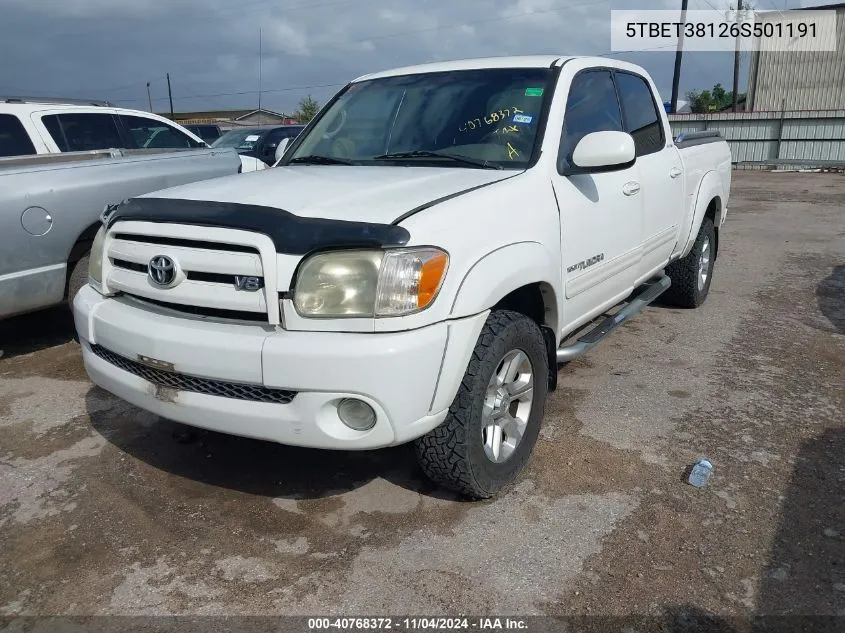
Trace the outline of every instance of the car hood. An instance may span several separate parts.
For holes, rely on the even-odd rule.
[[[319,218],[389,224],[407,212],[428,203],[508,178],[518,173],[511,170],[488,170],[463,168],[377,166],[310,166],[277,167],[250,174],[198,182],[149,194],[145,197],[216,201],[278,208],[302,217]]]

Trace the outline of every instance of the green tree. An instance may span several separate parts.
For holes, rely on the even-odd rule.
[[[731,102],[730,100],[727,100],[728,95],[727,93],[720,83],[716,83],[711,91],[713,100],[717,107],[717,109],[721,109],[721,106]]]
[[[301,123],[307,123],[311,121],[318,112],[320,108],[318,101],[314,99],[310,94],[300,100],[296,111],[294,112],[293,117]]]
[[[713,103],[713,98],[711,92],[708,90],[698,91],[692,90],[687,93],[687,98],[690,103],[690,108],[693,113],[705,113],[709,111],[710,107]]]
[[[705,113],[715,111],[721,111],[730,108],[733,102],[733,91],[727,92],[720,83],[716,83],[711,90],[705,90],[701,91],[693,90],[689,91],[686,96],[690,103],[690,108],[693,113]],[[744,98],[745,94],[740,92],[739,99]]]

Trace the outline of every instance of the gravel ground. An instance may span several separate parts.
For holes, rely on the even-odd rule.
[[[735,171],[734,193],[709,299],[698,311],[652,306],[588,356],[560,369],[560,389],[550,397],[544,427],[531,466],[514,489],[495,501],[471,504],[437,490],[421,476],[407,447],[364,453],[321,453],[188,429],[126,405],[88,383],[65,311],[57,309],[0,324],[0,616],[37,615],[429,614],[604,615],[659,620],[673,630],[696,624],[733,627],[753,615],[845,615],[845,178],[835,174],[768,173]],[[716,468],[708,486],[699,490],[681,482],[684,468],[706,455]]]

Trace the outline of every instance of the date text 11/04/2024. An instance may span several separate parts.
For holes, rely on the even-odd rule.
[[[384,630],[412,631],[477,630],[499,631],[504,630],[527,630],[528,624],[524,619],[507,617],[488,617],[474,618],[458,617],[454,618],[436,617],[356,617],[352,618],[309,618],[307,624],[309,631],[330,630],[339,631]]]
[[[682,34],[686,38],[749,38],[753,37],[778,38],[786,37],[790,38],[817,37],[816,23],[769,22],[763,23],[736,22],[710,23],[678,22],[628,22],[626,26],[626,37],[653,38],[679,38]]]

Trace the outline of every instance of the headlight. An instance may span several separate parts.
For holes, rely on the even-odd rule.
[[[89,279],[94,281],[99,286],[102,282],[103,250],[105,231],[105,227],[101,227],[94,238],[89,256],[89,270],[88,268]]]
[[[298,313],[307,317],[354,317],[399,316],[413,313],[426,308],[432,303],[440,289],[448,264],[448,256],[444,251],[434,248],[412,248],[386,251],[340,251],[317,254],[305,261],[298,274],[294,295],[294,305]]]

